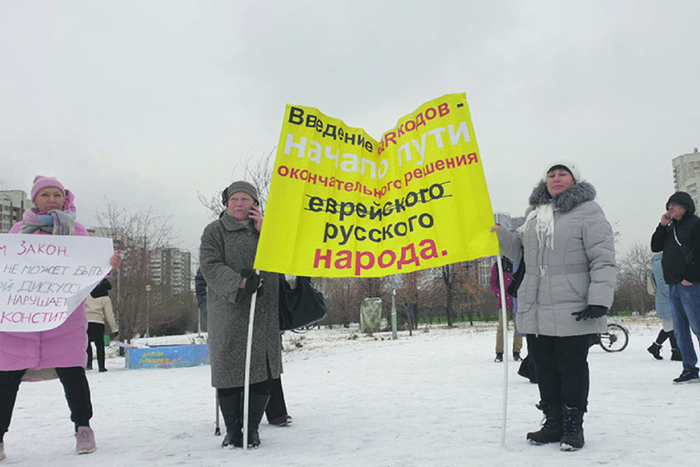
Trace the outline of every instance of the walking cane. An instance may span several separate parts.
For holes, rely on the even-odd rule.
[[[218,396],[218,390],[215,397],[216,418],[216,421],[215,436],[217,436],[221,435],[220,424],[220,410]]]

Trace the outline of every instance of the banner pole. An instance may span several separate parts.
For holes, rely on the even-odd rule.
[[[250,373],[252,350],[252,343],[256,302],[257,296],[257,290],[251,295],[251,304],[249,314],[249,320],[246,355],[245,370],[243,413],[243,450],[246,451],[248,442],[248,429],[249,421],[248,417],[249,413],[250,383]],[[259,275],[259,271],[257,269],[255,273]]]
[[[508,341],[507,337],[508,333],[508,319],[506,305],[505,289],[504,280],[502,260],[502,255],[497,256],[501,305],[501,317],[503,325],[502,329],[504,348],[504,365],[503,388],[502,426],[502,443],[504,447],[506,443],[506,427],[507,411],[508,389]]]

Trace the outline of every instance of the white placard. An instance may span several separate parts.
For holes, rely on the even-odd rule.
[[[0,332],[29,332],[49,330],[60,326],[83,301],[94,288],[111,270],[110,259],[113,254],[112,240],[107,238],[71,236],[0,234]]]

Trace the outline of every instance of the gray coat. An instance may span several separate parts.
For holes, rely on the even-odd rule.
[[[663,276],[662,261],[662,253],[658,253],[653,256],[651,261],[652,267],[652,279],[654,283],[655,291],[655,301],[657,317],[663,320],[672,320],[672,314],[670,304],[670,293],[668,284],[665,281]]]
[[[212,386],[218,388],[242,387],[245,382],[245,363],[250,305],[250,296],[246,296],[239,304],[233,304],[242,278],[240,273],[243,268],[253,268],[259,235],[250,222],[241,223],[226,213],[219,219],[206,226],[201,239],[200,256],[200,268],[207,285],[208,326],[212,380]],[[259,291],[255,310],[251,366],[251,384],[268,379],[268,364],[271,378],[278,378],[282,372],[281,345],[278,304],[279,298],[279,274],[262,272],[263,286]]]
[[[613,232],[600,206],[593,200],[596,194],[595,189],[587,182],[580,182],[567,190],[554,199],[554,248],[540,248],[535,227],[536,219],[529,220],[522,230],[514,233],[502,228],[498,233],[502,254],[518,262],[523,251],[526,272],[518,291],[517,329],[520,333],[552,336],[571,336],[606,332],[607,318],[577,321],[571,313],[580,311],[590,304],[610,308],[613,300],[616,274]],[[527,215],[538,206],[551,202],[545,183],[541,182],[533,191]]]

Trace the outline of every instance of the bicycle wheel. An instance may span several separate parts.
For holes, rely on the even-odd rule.
[[[606,352],[619,352],[623,350],[627,347],[629,340],[629,333],[625,327],[616,323],[608,323],[607,328],[607,332],[600,335],[600,345]]]

